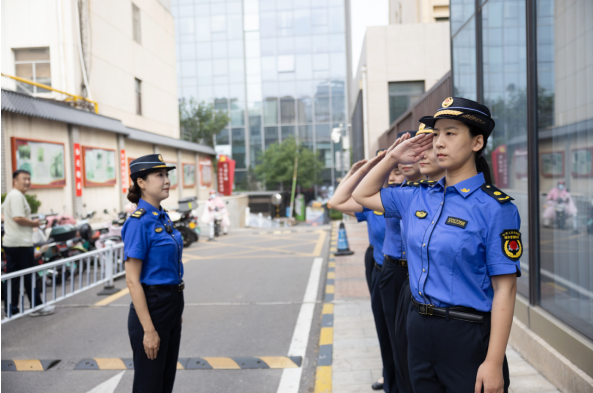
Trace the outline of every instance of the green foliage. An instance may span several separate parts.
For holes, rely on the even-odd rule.
[[[265,181],[267,189],[280,184],[284,189],[291,187],[293,175],[295,158],[298,154],[297,184],[303,188],[307,189],[317,182],[323,166],[323,162],[313,151],[302,145],[298,146],[296,142],[292,137],[279,144],[275,143],[270,146],[263,152],[261,163],[255,167],[255,175],[261,180]]]
[[[25,194],[25,197],[31,209],[31,213],[34,214],[38,212],[39,208],[41,205],[41,201],[38,200],[36,195],[31,195]],[[6,195],[8,194],[5,193],[1,194],[1,202],[3,205]]]
[[[342,220],[343,218],[343,213],[333,209],[329,209],[329,217],[333,220]]]
[[[204,143],[212,147],[214,146],[214,137],[229,124],[230,118],[226,112],[222,110],[214,110],[213,105],[202,102],[198,104],[193,98],[189,102],[184,99],[179,100],[179,109],[180,123],[182,139],[198,143]]]

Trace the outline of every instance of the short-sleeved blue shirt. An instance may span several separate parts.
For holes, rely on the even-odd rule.
[[[405,259],[403,244],[403,240],[401,234],[401,220],[393,215],[385,213],[385,221],[386,227],[385,238],[382,251],[385,256],[388,256],[394,259]],[[401,187],[401,184],[393,185],[389,184],[389,188]]]
[[[516,273],[520,275],[520,259],[522,252],[520,233],[520,217],[516,207],[512,202],[500,203],[480,187],[484,184],[484,176],[480,174],[445,189],[445,177],[432,186],[425,183],[409,192],[403,188],[385,189],[381,190],[381,199],[386,212],[401,218],[406,231],[402,234],[406,240],[411,291],[417,301],[439,307],[464,306],[486,312],[491,310],[494,293],[490,276]]]
[[[164,209],[158,209],[140,198],[138,207],[146,211],[138,218],[133,216],[127,219],[122,229],[122,236],[124,244],[124,261],[128,258],[134,258],[142,260],[142,266],[140,282],[147,285],[175,285],[181,282],[183,275],[183,265],[182,261],[183,241],[180,232],[175,229],[168,215]],[[172,229],[171,233],[166,232],[168,227]]]
[[[374,247],[373,256],[377,264],[382,266],[384,258],[383,249],[383,245],[385,237],[386,227],[384,216],[384,214],[380,212],[376,212],[365,207],[363,207],[363,212],[356,212],[355,215],[359,223],[366,220],[369,239],[370,244]]]

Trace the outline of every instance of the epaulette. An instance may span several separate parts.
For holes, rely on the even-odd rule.
[[[501,204],[503,204],[510,201],[514,199],[500,190],[494,186],[490,184],[483,184],[481,187],[482,190]]]
[[[419,181],[420,184],[426,186],[432,186],[436,184],[437,182],[432,180],[424,179]]]
[[[146,213],[146,210],[142,208],[139,208],[130,216],[134,218],[139,218]]]
[[[421,181],[411,182],[405,181],[407,182],[403,184],[402,187],[420,187]]]

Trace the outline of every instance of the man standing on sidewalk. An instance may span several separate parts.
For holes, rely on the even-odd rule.
[[[31,209],[24,195],[30,188],[31,178],[30,172],[23,170],[18,170],[13,173],[13,189],[8,193],[2,206],[2,211],[5,223],[5,234],[2,245],[6,253],[7,261],[7,274],[35,266],[33,240],[32,242],[33,228],[39,226],[39,220],[31,220]],[[13,278],[11,285],[11,305],[12,315],[19,313],[20,278]],[[29,301],[33,307],[33,296],[35,296],[35,306],[41,305],[42,301],[37,288],[33,295],[32,290],[31,275],[24,276],[24,285]],[[47,315],[54,312],[56,306],[52,305],[30,314],[32,316]]]

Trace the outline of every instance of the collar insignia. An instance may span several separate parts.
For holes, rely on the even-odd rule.
[[[464,188],[460,190],[465,193],[466,193],[470,191],[470,189]]]
[[[154,216],[158,216],[158,213],[156,212],[152,212]]]
[[[447,97],[442,103],[442,107],[445,108],[446,108],[452,105],[453,103],[453,98],[451,97]]]
[[[417,210],[415,214],[417,218],[423,219],[427,216],[427,212],[422,210]]]
[[[163,228],[161,227],[157,227],[156,229],[155,227],[155,232],[158,233],[162,232],[163,230]]]
[[[505,230],[500,234],[503,254],[511,260],[515,261],[519,260],[522,255],[522,251],[521,234],[518,230]]]

